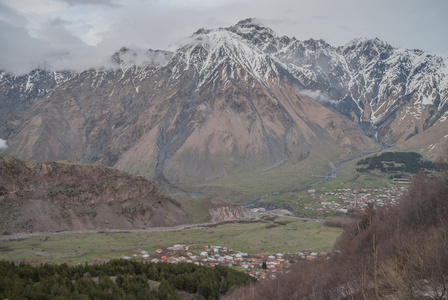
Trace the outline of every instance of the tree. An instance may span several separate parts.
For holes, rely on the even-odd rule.
[[[176,293],[174,288],[168,281],[164,280],[162,280],[158,290],[158,295],[159,299],[176,300],[180,300],[183,298]]]

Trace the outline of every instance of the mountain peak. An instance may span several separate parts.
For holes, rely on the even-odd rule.
[[[226,28],[225,29],[233,31],[240,31],[244,32],[251,31],[262,31],[267,30],[272,32],[271,28],[264,27],[263,24],[256,19],[254,18],[247,18],[247,19],[239,21],[238,23],[233,26]]]
[[[251,27],[256,28],[260,27],[261,24],[258,22],[256,18],[247,18],[247,19],[239,21],[235,26],[236,27],[249,28]]]
[[[365,48],[369,48],[384,49],[384,50],[388,49],[392,49],[393,47],[386,42],[378,38],[371,39],[363,38],[357,38],[350,41],[344,46],[342,46],[344,52],[346,49]]]
[[[239,35],[244,34],[249,32],[262,31],[268,31],[273,34],[275,33],[269,28],[265,27],[264,27],[254,18],[247,18],[247,19],[239,21],[238,23],[232,26],[225,28],[213,29],[209,29],[201,28],[194,33],[193,36],[207,34],[218,31],[230,31],[239,34]]]
[[[311,47],[315,50],[317,50],[319,48],[333,48],[332,46],[322,39],[317,39],[319,40],[313,39],[312,38],[302,42],[305,44],[310,47]]]
[[[222,28],[209,30],[205,29],[201,29],[196,32],[188,43],[178,50],[176,63],[183,65],[180,69],[176,68],[176,70],[184,70],[192,66],[201,75],[201,79],[198,83],[197,87],[201,87],[202,84],[209,79],[208,76],[214,74],[217,69],[221,68],[225,65],[230,68],[230,74],[234,74],[235,68],[239,70],[244,69],[260,81],[264,81],[265,75],[271,71],[270,61],[263,51],[263,45],[267,45],[272,39],[267,38],[263,35],[267,32],[261,27],[252,24],[249,19],[240,22],[239,24],[229,28]]]

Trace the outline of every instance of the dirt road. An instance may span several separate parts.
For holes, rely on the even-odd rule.
[[[175,231],[195,229],[205,228],[205,227],[217,225],[221,223],[202,223],[200,224],[188,224],[169,227],[154,227],[143,229],[103,229],[81,230],[68,231],[46,232],[17,233],[9,235],[4,235],[0,236],[0,241],[7,241],[25,239],[30,237],[46,235],[82,233],[137,233],[154,232]]]

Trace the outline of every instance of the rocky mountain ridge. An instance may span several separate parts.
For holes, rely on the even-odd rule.
[[[334,48],[322,40],[299,41],[294,38],[276,35],[271,29],[257,26],[251,18],[240,22],[235,26],[225,29],[236,33],[262,52],[283,64],[290,74],[299,80],[299,88],[314,97],[319,101],[334,105],[341,112],[353,120],[367,127],[365,131],[382,143],[391,146],[409,139],[417,132],[421,132],[446,119],[448,95],[448,58],[431,55],[420,50],[410,50],[394,47],[378,39],[356,39],[341,47]]]

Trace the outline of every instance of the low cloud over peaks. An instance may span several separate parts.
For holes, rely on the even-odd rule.
[[[340,46],[357,37],[373,38],[378,37],[398,47],[422,49],[431,53],[446,56],[448,47],[448,39],[439,38],[445,36],[448,20],[445,15],[448,8],[448,1],[438,0],[428,5],[425,1],[415,0],[406,0],[409,5],[403,6],[402,0],[380,1],[369,0],[365,1],[348,0],[343,2],[331,0],[314,1],[310,0],[297,1],[291,0],[272,1],[268,0],[163,0],[45,0],[22,1],[0,0],[0,70],[16,73],[25,73],[35,68],[70,69],[77,70],[100,66],[114,53],[124,45],[131,48],[154,49],[169,49],[171,45],[201,28],[215,28],[232,26],[242,19],[248,24],[258,24],[258,20],[278,34],[305,40],[310,38],[321,39],[334,46]],[[254,16],[257,20],[245,19],[249,16]],[[322,12],[323,6],[331,14]],[[422,22],[414,22],[417,18]]]
[[[322,92],[318,90],[301,90],[301,94],[302,93],[321,103],[323,103],[335,105],[339,104],[342,101],[340,100],[335,100],[330,98],[327,94]]]

